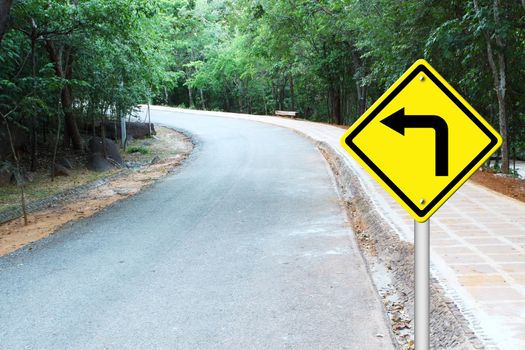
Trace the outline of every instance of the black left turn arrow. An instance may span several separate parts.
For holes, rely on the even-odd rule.
[[[435,115],[406,115],[404,107],[380,121],[382,123],[402,135],[405,135],[405,128],[431,128],[435,130],[436,156],[436,176],[448,176],[448,125],[442,117]]]

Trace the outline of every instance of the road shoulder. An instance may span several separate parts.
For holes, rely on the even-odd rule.
[[[65,225],[90,217],[119,201],[129,198],[170,173],[180,166],[193,150],[193,142],[185,135],[172,129],[164,128],[161,135],[165,147],[173,147],[172,151],[162,149],[149,157],[154,157],[155,161],[134,168],[108,172],[97,180],[42,199],[28,206],[33,209],[28,216],[28,225],[24,225],[22,218],[18,217],[0,224],[0,256],[6,255],[31,243],[51,235]],[[129,154],[129,158],[137,165],[140,155]]]

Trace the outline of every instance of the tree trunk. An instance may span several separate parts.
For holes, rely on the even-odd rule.
[[[7,116],[9,113],[5,114],[7,115],[2,115],[5,123],[11,149],[16,165],[17,169],[17,174],[16,179],[21,191],[21,205],[24,221],[24,225],[28,226],[28,220],[26,203],[24,189],[25,185],[22,177],[21,167],[19,158],[15,149],[13,137],[9,127]]]
[[[368,86],[362,83],[361,79],[356,79],[357,103],[357,109],[358,117],[365,113],[367,107],[366,100],[367,100]],[[350,45],[352,52],[352,60],[355,70],[364,70],[364,65],[361,57],[358,50],[356,49],[354,45]]]
[[[72,141],[73,148],[80,151],[83,147],[82,139],[77,125],[75,116],[72,109],[73,103],[72,86],[67,82],[63,87],[61,93],[61,103],[64,115],[65,126],[64,129],[64,146],[68,147]],[[71,47],[56,49],[52,41],[46,41],[46,46],[50,59],[54,65],[55,73],[59,78],[70,80],[72,77],[72,56]]]
[[[12,0],[0,0],[0,42],[1,42],[6,31],[9,15],[12,4]]]
[[[279,110],[283,110],[282,105],[282,100],[284,100],[280,97],[282,96],[281,89],[280,87],[277,87],[277,109]]]
[[[332,123],[333,121],[333,114],[331,108],[331,95],[332,95],[331,91],[331,87],[329,87],[327,91],[326,102],[327,113],[329,118],[329,123]]]
[[[279,110],[283,110],[284,108],[285,89],[287,80],[285,80],[282,85],[283,86],[278,86],[278,102]]]
[[[496,33],[489,33],[486,29],[483,32],[487,47],[487,54],[488,62],[492,72],[494,84],[497,96],[498,104],[499,131],[503,140],[501,148],[502,161],[501,164],[501,171],[507,175],[509,172],[509,156],[508,133],[508,118],[506,110],[506,103],[505,99],[506,95],[506,66],[505,57],[503,52],[505,45],[501,37]],[[493,7],[494,21],[497,27],[500,27],[499,10],[499,0],[493,0]],[[477,12],[480,12],[478,1],[474,0],[473,4]],[[495,54],[492,44],[492,39],[493,37],[498,48]]]
[[[246,103],[248,115],[249,114],[252,114],[252,98],[250,94],[249,87],[249,82],[247,79],[244,83],[245,105]]]
[[[37,118],[31,118],[33,119],[31,127],[30,140],[30,148],[31,146],[30,157],[31,160],[30,165],[30,171],[34,172],[37,170],[38,160],[37,156],[38,152],[38,146],[37,141],[38,143],[37,132],[37,128],[35,120]]]
[[[102,123],[101,130],[101,135],[103,155],[104,159],[108,159],[108,157],[106,145],[106,113],[103,113],[101,117],[101,125]],[[116,130],[115,133],[116,135]]]
[[[330,86],[330,102],[332,114],[332,119],[335,124],[340,125],[342,124],[341,107],[341,99],[340,88],[337,83],[333,81]]]
[[[293,76],[290,76],[290,86],[291,104],[291,110],[294,111],[295,111],[295,100],[294,89],[294,85]]]
[[[47,140],[48,126],[46,122],[45,121],[41,123],[40,124],[42,132],[42,140],[43,144],[47,144]]]
[[[227,112],[229,111],[229,100],[228,93],[226,93],[224,98],[222,102],[222,109]]]
[[[264,111],[265,115],[268,115],[268,108],[267,104],[268,104],[267,98],[267,94],[265,92],[263,96],[264,107]]]
[[[274,110],[279,110],[278,101],[278,94],[277,89],[275,84],[272,79],[272,96],[274,100]]]
[[[55,170],[57,154],[58,147],[60,135],[61,122],[61,118],[59,114],[57,112],[57,126],[55,142],[53,150],[52,166],[51,175],[52,181],[54,181],[55,175]],[[94,133],[95,128],[94,124],[93,127],[93,131]],[[60,106],[60,101],[59,104]]]
[[[357,109],[358,115],[358,117],[364,114],[366,110],[366,103],[368,88],[367,86],[363,86],[358,82],[356,82],[358,103]]]
[[[201,100],[201,108],[204,110],[206,110],[205,100],[204,98],[204,94],[202,89],[199,89],[200,96]]]
[[[189,106],[189,108],[194,108],[193,92],[191,87],[188,87]]]
[[[37,159],[38,139],[37,134],[38,120],[35,109],[33,109],[34,114],[31,119],[31,158],[30,171],[35,172],[37,168]],[[33,98],[36,98],[36,54],[35,56],[36,48],[36,43],[37,39],[36,26],[35,22],[32,18],[32,22],[31,43],[31,50],[32,72],[32,94]]]
[[[509,172],[509,155],[508,132],[508,117],[506,109],[506,103],[505,99],[506,95],[506,71],[505,58],[501,52],[497,52],[498,62],[498,69],[499,83],[496,88],[497,89],[497,93],[499,112],[499,129],[501,136],[503,140],[501,149],[502,155],[502,160],[501,169],[503,173],[508,174]]]
[[[64,145],[69,147],[69,142],[71,142],[74,149],[79,150],[83,148],[81,136],[76,122],[76,118],[72,110],[73,101],[72,92],[71,86],[68,84],[63,87],[61,94],[61,99],[64,116],[65,125],[64,140]]]
[[[92,137],[95,137],[96,135],[96,125],[95,114],[94,109],[95,111],[94,104],[94,99],[90,97],[88,104],[87,111],[87,119],[91,119],[91,129]]]

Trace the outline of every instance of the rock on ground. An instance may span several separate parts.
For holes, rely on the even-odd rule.
[[[126,123],[127,129],[127,137],[131,136],[135,139],[141,139],[150,136],[148,123],[132,122],[128,122]],[[156,135],[154,124],[151,124],[151,135]]]
[[[87,168],[90,170],[99,172],[106,171],[111,169],[113,165],[106,159],[104,157],[101,153],[95,152],[97,153],[92,153],[88,155],[87,162]]]
[[[102,155],[106,154],[110,164],[112,160],[113,162],[119,165],[124,165],[124,162],[120,154],[119,149],[115,142],[107,138],[106,138],[104,143],[103,138],[99,137],[93,137],[88,141],[89,156],[94,155],[92,154],[98,153]],[[105,146],[105,152],[103,151]]]
[[[53,171],[54,171],[54,176],[70,176],[71,174],[69,170],[64,166],[60,164],[55,164]]]

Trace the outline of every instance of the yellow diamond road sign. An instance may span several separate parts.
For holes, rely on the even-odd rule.
[[[417,221],[424,222],[498,149],[502,141],[501,137],[444,79],[424,60],[419,60],[410,67],[393,86],[380,97],[349,129],[341,139],[341,144]]]

